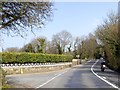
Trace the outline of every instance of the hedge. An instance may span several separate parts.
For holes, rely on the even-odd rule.
[[[0,53],[1,54],[2,54],[2,63],[5,64],[13,64],[18,63],[22,64],[29,63],[48,63],[48,62],[52,63],[67,62],[71,62],[72,60],[72,56],[70,55],[65,55],[51,54],[47,54],[33,53],[16,53],[4,52],[4,53]]]

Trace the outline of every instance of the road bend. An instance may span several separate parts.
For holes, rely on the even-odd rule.
[[[117,87],[118,87],[117,83],[118,85],[117,79],[118,79],[116,75],[119,75],[114,72],[108,69],[107,68],[103,74],[100,69],[100,64],[101,60],[98,60],[95,64],[96,60],[92,60],[88,62],[80,65],[75,66],[71,68],[68,68],[63,70],[48,72],[44,73],[30,74],[14,75],[8,75],[7,78],[8,83],[12,85],[17,87],[18,88],[37,88],[35,89],[42,88],[109,88],[113,89]],[[117,86],[115,87],[108,83],[109,82],[110,82],[114,84],[113,85]],[[103,81],[105,80],[100,79],[102,78],[108,81],[108,82]],[[110,73],[111,74],[112,77],[109,77]],[[95,73],[99,76],[97,76],[93,73]],[[91,70],[92,68],[93,72]],[[98,77],[102,77],[100,78]],[[112,79],[109,79],[110,78]]]

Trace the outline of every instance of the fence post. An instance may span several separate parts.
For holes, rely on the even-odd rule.
[[[20,68],[20,74],[23,74],[23,70],[24,69]]]

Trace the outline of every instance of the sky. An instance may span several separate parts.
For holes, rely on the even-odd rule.
[[[108,13],[112,11],[113,11],[117,12],[118,8],[118,3],[116,2],[55,2],[54,5],[53,17],[51,17],[52,19],[52,21],[46,23],[46,26],[41,29],[34,30],[34,31],[36,35],[35,35],[30,32],[28,32],[28,35],[24,38],[23,38],[19,36],[15,37],[11,37],[6,35],[3,35],[2,38],[4,41],[2,42],[0,50],[1,50],[1,48],[5,49],[9,47],[16,47],[20,48],[24,46],[24,45],[28,43],[35,38],[40,36],[41,37],[43,36],[47,38],[48,42],[49,41],[51,40],[53,35],[58,33],[64,30],[65,30],[72,34],[73,37],[77,37],[86,36],[90,33],[94,33],[98,24],[99,26],[102,22],[103,24],[103,20],[106,19]]]

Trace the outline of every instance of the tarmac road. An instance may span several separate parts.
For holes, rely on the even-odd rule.
[[[113,70],[105,69],[105,72],[101,72],[100,67],[101,60],[92,60],[84,64],[78,65],[74,67],[63,70],[56,71],[52,72],[41,73],[35,74],[31,74],[15,75],[11,75],[7,76],[8,83],[16,87],[17,88],[49,88],[107,88],[118,88],[118,75],[117,73],[112,71]],[[98,76],[94,75],[97,74]],[[112,83],[113,85],[110,84]],[[99,78],[100,77],[102,78]],[[103,79],[105,80],[102,80]],[[107,81],[109,82],[106,82]]]

